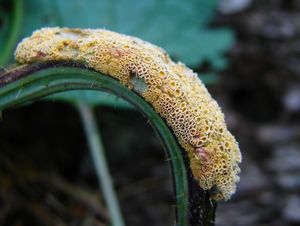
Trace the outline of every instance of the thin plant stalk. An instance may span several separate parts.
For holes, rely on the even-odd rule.
[[[109,171],[105,154],[103,143],[101,139],[101,135],[99,130],[97,124],[93,111],[90,106],[80,101],[78,108],[81,118],[84,129],[85,130],[86,138],[88,142],[89,148],[96,172],[99,184],[100,184],[103,195],[110,214],[111,221],[113,226],[125,226],[124,221],[120,209],[116,193],[114,191],[112,178]]]

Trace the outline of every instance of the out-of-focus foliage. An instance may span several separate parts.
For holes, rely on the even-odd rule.
[[[233,40],[233,34],[229,29],[209,28],[208,25],[214,15],[217,2],[217,0],[196,0],[192,1],[168,0],[164,1],[158,0],[142,0],[138,1],[134,0],[123,0],[119,1],[111,0],[103,0],[99,1],[89,0],[86,1],[74,0],[55,1],[51,0],[28,0],[24,2],[21,34],[22,38],[29,35],[36,29],[47,26],[61,26],[87,28],[104,28],[127,34],[136,36],[160,46],[167,50],[172,57],[185,63],[189,66],[193,67],[205,62],[211,65],[212,70],[216,72],[223,69],[226,65],[226,61],[223,55],[231,45]],[[86,91],[77,91],[55,95],[58,98],[75,102],[79,100],[84,100],[91,104],[100,104],[127,107],[120,99],[116,104],[116,98],[109,95],[105,95]],[[5,43],[6,39],[1,42]]]
[[[15,0],[11,2],[14,2],[9,4],[9,1],[6,1],[0,0],[0,66],[2,66],[7,63],[7,62],[11,57],[12,59],[12,54],[19,37],[21,29],[21,23],[22,23],[21,19],[23,15],[23,1],[21,0]]]

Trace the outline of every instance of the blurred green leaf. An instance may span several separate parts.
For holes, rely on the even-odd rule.
[[[103,106],[108,106],[117,108],[129,109],[133,109],[132,104],[131,106],[128,102],[121,98],[112,94],[106,92],[96,91],[90,91],[84,90],[80,91],[76,90],[78,91],[69,91],[62,93],[57,93],[48,98],[51,99],[55,98],[56,100],[67,101],[76,104],[80,101],[79,100],[92,106],[98,105]],[[97,100],[94,99],[97,98]]]
[[[203,62],[209,63],[213,72],[224,69],[227,63],[223,54],[229,49],[233,41],[233,34],[229,29],[209,28],[208,25],[214,15],[217,2],[217,0],[192,0],[188,1],[176,0],[100,0],[102,1],[88,0],[84,1],[78,0],[66,0],[62,1],[46,0],[26,0],[25,5],[22,32],[23,37],[30,35],[33,30],[47,26],[59,26],[89,28],[104,28],[127,34],[136,36],[153,43],[164,48],[174,59],[179,60],[191,67],[195,67]],[[115,102],[115,97],[109,96],[88,91],[78,91],[70,93],[62,93],[55,96],[57,98],[74,102],[81,100],[87,101],[92,104],[116,105],[126,107],[127,105],[122,101]]]
[[[23,12],[23,0],[18,0],[8,1],[0,0],[0,56],[0,65],[1,67],[5,65],[12,57],[12,54],[14,50],[16,43],[18,40],[19,34],[21,27]]]

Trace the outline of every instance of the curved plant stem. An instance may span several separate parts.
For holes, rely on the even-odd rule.
[[[103,143],[102,143],[100,131],[97,127],[97,123],[91,107],[83,103],[79,103],[78,108],[82,121],[85,131],[87,141],[89,145],[89,149],[91,153],[92,160],[94,164],[99,184],[101,185],[101,189],[103,193],[104,198],[109,211],[112,223],[115,226],[125,226],[122,216],[118,202],[117,196],[114,191],[112,179],[108,168],[107,163],[105,156]]]
[[[184,226],[210,226],[214,225],[214,214],[216,205],[211,199],[208,192],[202,190],[194,180],[190,170],[188,160],[172,132],[165,122],[157,113],[146,101],[114,79],[110,77],[86,68],[73,62],[48,63],[37,63],[13,68],[0,75],[0,111],[9,108],[17,106],[54,93],[68,90],[83,89],[101,90],[111,92],[125,99],[132,104],[146,116],[163,142],[172,167],[173,179],[175,191],[176,217],[177,225]]]
[[[9,23],[10,32],[8,37],[5,39],[6,41],[4,44],[3,50],[0,54],[0,66],[2,66],[6,64],[12,55],[14,49],[17,42],[21,27],[23,14],[23,0],[14,0],[12,4],[13,4],[13,9],[10,16],[11,23]]]

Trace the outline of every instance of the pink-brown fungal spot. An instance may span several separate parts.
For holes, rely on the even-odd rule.
[[[198,157],[202,158],[206,163],[209,162],[209,156],[205,150],[205,149],[201,147],[196,147],[198,148],[195,148],[196,153]]]
[[[45,53],[41,51],[37,51],[36,56],[37,59],[41,59],[45,57],[47,55]]]
[[[111,47],[110,50],[111,55],[116,58],[118,58],[124,55],[124,50],[120,49],[122,48],[116,47]]]

